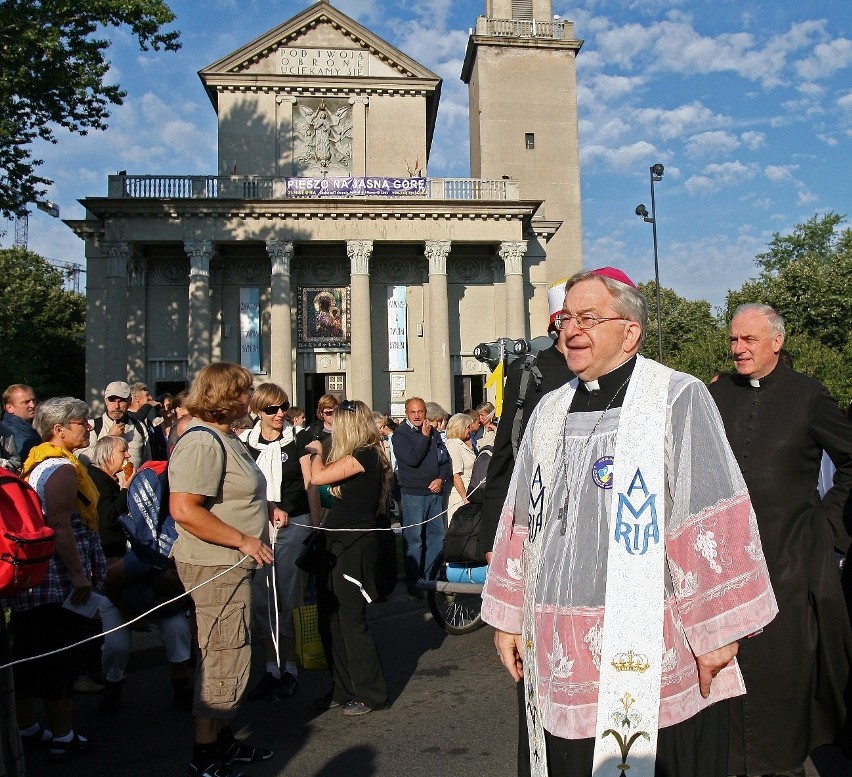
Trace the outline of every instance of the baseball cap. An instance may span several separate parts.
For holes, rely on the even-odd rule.
[[[123,381],[115,381],[108,384],[104,392],[104,397],[114,396],[129,399],[131,395],[131,392],[129,384]]]

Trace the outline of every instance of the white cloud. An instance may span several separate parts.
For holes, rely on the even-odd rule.
[[[767,165],[764,171],[764,174],[767,179],[775,183],[793,180],[793,171],[798,170],[798,165],[789,165],[785,166],[771,165]]]
[[[852,112],[852,93],[849,93],[837,99],[836,104],[843,110],[847,112]]]
[[[730,118],[713,112],[699,101],[695,101],[672,109],[667,109],[652,107],[639,109],[635,113],[636,119],[645,127],[646,131],[653,133],[666,140],[680,137],[697,129],[716,128],[728,126],[732,123]]]
[[[599,160],[604,168],[624,173],[629,173],[647,162],[647,160],[657,154],[655,147],[645,141],[638,141],[631,144],[612,148],[600,145],[589,145],[581,148],[581,165],[589,164],[592,168]]]
[[[737,137],[724,130],[702,132],[686,139],[685,146],[687,154],[694,156],[706,156],[724,154],[740,147],[740,142]]]
[[[751,150],[758,150],[766,145],[766,137],[764,133],[756,131],[748,131],[741,133],[740,138],[744,145]]]
[[[846,68],[852,65],[852,40],[839,38],[831,41],[820,43],[814,47],[812,55],[801,60],[797,63],[795,69],[799,76],[808,80],[828,78],[838,71]]]

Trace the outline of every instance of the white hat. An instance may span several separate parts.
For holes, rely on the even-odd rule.
[[[562,311],[565,297],[565,288],[568,278],[563,278],[550,285],[547,292],[549,313],[550,317],[548,329],[548,332],[555,331],[555,327],[554,322],[557,315]]]
[[[129,399],[131,395],[130,387],[128,383],[121,381],[115,381],[108,384],[104,392],[104,397],[107,398],[113,396]]]

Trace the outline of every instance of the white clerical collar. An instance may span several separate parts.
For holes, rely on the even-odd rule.
[[[749,381],[751,386],[755,388],[759,388],[760,386],[760,380],[755,378],[750,378]]]
[[[584,385],[587,391],[590,392],[599,391],[600,389],[599,381],[596,379],[584,382]]]
[[[586,389],[590,393],[600,391],[601,387],[600,384],[600,380],[606,378],[619,370],[631,361],[636,356],[631,356],[621,364],[603,375],[599,376],[599,378],[587,381],[582,381]],[[615,386],[615,382],[609,382],[607,386]]]

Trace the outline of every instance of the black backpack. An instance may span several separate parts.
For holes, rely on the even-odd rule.
[[[469,501],[458,508],[454,514],[446,533],[444,543],[444,562],[455,563],[484,564],[486,550],[483,546],[480,534],[483,508],[486,473],[491,460],[492,450],[489,446],[480,450],[474,464],[468,490],[470,494]]]

